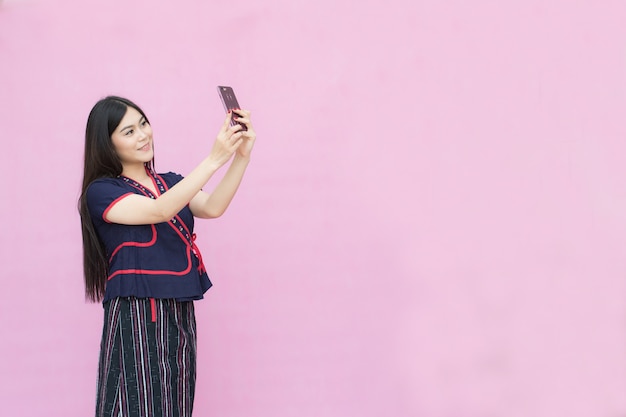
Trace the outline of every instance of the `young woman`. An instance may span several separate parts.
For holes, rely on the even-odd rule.
[[[194,397],[196,370],[196,327],[193,301],[201,299],[211,285],[195,241],[194,217],[215,218],[223,214],[231,201],[245,172],[256,137],[248,111],[237,110],[227,116],[208,155],[185,178],[175,173],[156,174],[154,170],[153,132],[147,117],[137,105],[121,97],[109,96],[96,103],[89,115],[86,129],[84,175],[79,207],[82,226],[86,298],[94,302],[104,302],[104,325],[101,345],[97,389],[96,416],[191,417]],[[216,171],[231,160],[230,165],[223,178],[210,194],[201,189]],[[231,118],[246,125],[247,132],[238,124],[231,126]]]

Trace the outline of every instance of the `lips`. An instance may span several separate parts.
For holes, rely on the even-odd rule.
[[[147,143],[147,144],[140,148],[139,147],[139,151],[146,151],[150,150],[150,143]]]

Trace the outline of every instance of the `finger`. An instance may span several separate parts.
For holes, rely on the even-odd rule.
[[[242,126],[238,124],[235,124],[228,129],[231,136],[235,134],[240,132],[242,128]]]
[[[228,141],[235,134],[240,130],[240,126],[238,129],[237,126],[239,125],[235,125],[231,126],[230,125],[226,126],[222,126],[222,130],[218,136],[224,138],[222,139]]]
[[[253,128],[250,119],[247,117],[234,117],[233,120],[239,124],[244,125],[245,125],[245,129],[250,130],[254,129]]]
[[[243,143],[243,138],[240,137],[236,139],[237,140],[227,142],[225,145],[226,145],[226,151],[230,154],[231,154],[236,151],[239,146]]]
[[[250,118],[246,116],[242,116],[240,117],[236,115],[235,116],[233,119],[234,121],[242,123],[245,123],[246,125],[250,123]]]
[[[240,137],[237,141],[233,143],[232,147],[233,151],[235,150],[243,143],[244,139]]]
[[[243,134],[243,131],[238,131],[229,136],[228,139],[231,142],[235,142],[241,138]]]
[[[230,125],[231,120],[232,116],[232,113],[230,112],[228,112],[224,121],[222,128],[223,130],[227,130]]]
[[[247,110],[239,109],[233,109],[233,111],[235,114],[236,112],[235,117],[245,117],[249,119],[251,114],[251,112]]]
[[[241,127],[243,131],[252,129],[252,126],[249,121],[242,120],[238,120],[237,122]]]

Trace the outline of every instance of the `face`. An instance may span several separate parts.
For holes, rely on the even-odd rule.
[[[111,137],[115,150],[123,165],[141,165],[153,159],[153,133],[150,125],[146,119],[134,108],[128,107],[126,113],[118,126],[113,133]]]

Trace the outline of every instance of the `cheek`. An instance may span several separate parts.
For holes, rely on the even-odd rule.
[[[112,138],[112,143],[114,151],[118,154],[122,151],[123,151],[123,147],[121,145],[120,141],[114,138]]]
[[[128,141],[124,140],[124,138],[117,137],[113,137],[112,142],[114,150],[118,155],[118,156],[122,155],[128,151],[130,147]]]

